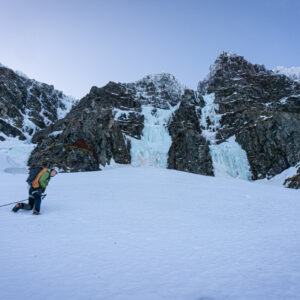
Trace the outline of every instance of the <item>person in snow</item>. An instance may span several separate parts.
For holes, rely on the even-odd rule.
[[[39,167],[32,169],[27,179],[27,183],[29,184],[29,194],[28,203],[17,203],[11,211],[16,212],[20,209],[31,210],[33,209],[33,215],[38,215],[40,211],[41,202],[42,196],[51,178],[55,176],[58,172],[57,168],[48,169],[46,168]]]

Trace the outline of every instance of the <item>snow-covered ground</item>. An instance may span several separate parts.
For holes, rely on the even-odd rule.
[[[237,299],[270,299],[274,300],[299,299],[300,291],[300,217],[300,192],[295,190],[237,179],[226,179],[202,176],[167,169],[113,165],[99,172],[60,174],[52,179],[47,190],[48,195],[42,203],[41,215],[33,217],[29,211],[10,212],[11,206],[0,208],[0,299],[48,299],[161,300],[192,299],[196,300]],[[0,171],[1,204],[26,198],[26,174],[13,174]]]

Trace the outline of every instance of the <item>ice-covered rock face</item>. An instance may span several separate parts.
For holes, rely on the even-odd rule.
[[[300,158],[300,84],[281,74],[276,74],[262,66],[251,64],[242,57],[234,54],[223,53],[219,56],[206,79],[198,84],[198,92],[203,95],[210,94],[215,94],[214,105],[217,116],[221,116],[218,127],[214,134],[216,146],[234,136],[236,141],[246,153],[251,169],[253,179],[271,177],[296,164]],[[202,117],[204,118],[206,108],[204,108]],[[213,158],[217,156],[212,154]]]
[[[206,105],[202,109],[200,124],[203,129],[201,134],[209,141],[210,145],[209,147],[213,165],[214,173],[215,176],[227,177],[231,177],[249,180],[251,179],[251,175],[250,168],[246,153],[241,147],[235,140],[235,138],[231,138],[223,143],[216,144],[216,136],[217,132],[221,125],[220,126],[221,115],[217,113],[219,107],[215,102],[215,97],[214,93],[202,96]]]
[[[23,140],[30,140],[32,135],[37,131],[53,123],[59,119],[64,117],[66,114],[76,102],[74,98],[66,96],[61,92],[57,90],[52,86],[30,79],[22,73],[14,71],[2,65],[0,68],[0,96],[1,100],[0,105],[0,132],[2,132],[1,141],[6,137],[17,137]]]
[[[177,81],[173,75],[164,73],[147,76],[137,82],[126,84],[126,87],[131,90],[136,101],[141,104],[141,111],[140,113],[144,120],[142,133],[141,134],[141,139],[131,138],[131,163],[135,166],[148,165],[167,168],[168,154],[169,149],[172,143],[171,137],[168,131],[168,124],[174,111],[178,108],[185,88]]]

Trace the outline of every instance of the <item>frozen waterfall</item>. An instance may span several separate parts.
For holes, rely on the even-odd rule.
[[[212,94],[203,95],[205,105],[202,110],[201,116],[200,125],[204,128],[202,132],[203,136],[210,142],[210,152],[212,159],[214,171],[215,176],[231,177],[249,180],[251,179],[251,175],[250,168],[246,153],[242,148],[235,140],[234,136],[230,138],[226,141],[220,144],[216,144],[216,137],[217,129],[220,128],[220,123],[221,115],[216,112],[219,109],[218,104],[214,103],[215,96],[213,92]]]
[[[221,115],[220,115],[215,112],[219,109],[218,105],[214,103],[215,96],[213,92],[212,94],[208,94],[203,96],[203,97],[205,104],[201,111],[201,118],[200,123],[201,127],[206,129],[202,129],[202,134],[206,139],[212,143],[215,143],[216,132],[219,127],[220,127],[220,123]]]
[[[230,177],[238,178],[247,180],[251,180],[251,175],[250,168],[247,157],[246,153],[238,143],[233,139],[235,138],[231,138],[227,140],[227,141],[217,145],[210,145],[210,153],[212,157],[213,164],[215,176]]]
[[[142,113],[144,116],[144,128],[142,133],[141,140],[131,138],[131,164],[134,166],[155,166],[165,168],[167,168],[168,152],[172,142],[171,138],[168,131],[167,124],[171,117],[173,112],[179,107],[179,103],[175,106],[168,109],[163,109],[155,108],[152,106],[142,106]]]

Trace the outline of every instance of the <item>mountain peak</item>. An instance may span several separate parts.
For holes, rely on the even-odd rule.
[[[214,76],[218,73],[249,73],[253,74],[254,73],[265,72],[267,71],[265,67],[263,65],[253,64],[248,61],[242,56],[229,52],[222,52],[217,58],[213,65],[210,66],[210,74],[209,72],[208,78],[210,78]]]
[[[273,73],[266,69],[264,65],[253,64],[246,60],[243,56],[231,52],[227,52],[223,51],[217,58],[214,63],[210,66],[208,75],[204,79],[204,80],[199,82],[198,87],[198,91],[201,93],[206,93],[208,87],[210,83],[214,82],[216,80],[218,81],[226,79],[235,78],[239,78],[244,74],[249,74],[254,75],[264,73],[264,74]]]
[[[183,93],[184,89],[186,89],[186,87],[181,84],[175,77],[175,76],[169,73],[158,73],[154,74],[150,74],[135,82],[134,83],[134,84],[139,85],[147,83],[146,84],[153,83],[156,87],[163,88],[168,85],[175,87],[179,91],[180,89],[180,93]]]
[[[169,73],[158,73],[154,74],[151,74],[144,77],[142,79],[135,82],[133,84],[138,87],[144,87],[145,85],[149,85],[149,84],[154,86],[156,90],[161,90],[166,88],[181,96],[186,88],[186,87],[179,82],[175,77],[175,76]]]

